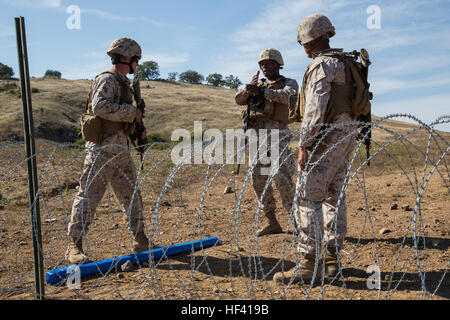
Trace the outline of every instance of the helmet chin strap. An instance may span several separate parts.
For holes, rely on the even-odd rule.
[[[128,65],[129,67],[129,74],[133,74],[134,72],[132,65],[134,61],[135,62],[139,61],[139,58],[137,56],[133,56],[130,61],[131,62],[127,62],[119,61],[116,63],[114,64],[119,64]]]
[[[130,66],[129,67],[129,74],[133,74],[134,72],[133,67],[132,69],[132,65],[133,61],[128,63],[126,62],[118,61],[120,62],[115,63],[117,64],[121,64]]]

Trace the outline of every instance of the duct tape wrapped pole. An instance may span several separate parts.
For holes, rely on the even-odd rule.
[[[34,134],[31,93],[29,71],[27,51],[25,25],[23,17],[16,17],[15,22],[17,43],[18,55],[18,63],[20,71],[21,94],[22,98],[24,135],[27,160],[29,195],[33,248],[35,279],[35,295],[37,299],[44,299],[44,278],[43,263],[42,246],[41,229],[40,212],[38,190],[38,183]]]

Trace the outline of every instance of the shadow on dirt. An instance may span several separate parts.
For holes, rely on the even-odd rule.
[[[294,261],[265,257],[247,256],[243,254],[236,256],[224,258],[209,256],[185,254],[170,256],[170,264],[164,257],[151,266],[157,270],[189,271],[193,271],[217,277],[236,278],[242,277],[253,280],[272,281],[273,276],[276,272],[288,270],[296,265]],[[428,298],[433,294],[446,299],[450,299],[450,278],[448,270],[439,270],[420,275],[418,272],[384,272],[380,272],[380,290],[383,295],[381,298],[400,292],[407,294],[411,291],[420,292],[424,286],[429,296],[423,295],[424,300]],[[326,278],[324,282],[325,286],[341,287],[351,290],[367,291],[370,274],[364,270],[356,268],[345,268],[341,271],[344,277],[338,276],[333,279]],[[401,243],[403,239],[390,238],[377,240],[395,244]],[[82,281],[97,279],[105,276],[107,274],[98,274],[85,277]],[[448,247],[449,240],[437,238],[441,241],[443,250]],[[359,244],[367,244],[374,241],[370,239],[359,239]],[[108,271],[110,277],[120,271],[116,269]],[[346,241],[357,243],[358,239],[351,238],[346,238]],[[144,263],[141,267],[148,270],[148,263]],[[316,288],[322,280],[317,280],[315,286]],[[407,239],[406,242],[413,242],[413,239]],[[421,275],[424,280],[422,284]],[[140,267],[136,266],[134,270]],[[379,289],[371,289],[376,291]]]
[[[380,291],[384,292],[395,291],[393,292],[404,291],[407,293],[410,291],[422,291],[422,280],[419,273],[397,272],[392,273],[390,272],[381,272],[380,275],[381,282],[380,287]],[[447,272],[444,279],[441,279],[446,271],[441,269],[440,271],[426,272],[426,274],[422,273],[422,277],[424,278],[424,286],[430,296],[436,291],[435,296],[436,295],[448,299],[450,298],[450,289],[448,285],[449,279],[450,279],[448,271]],[[339,280],[329,281],[328,283],[333,286],[344,287],[355,290],[368,290],[368,277],[372,275],[367,273],[363,270],[352,268],[347,268],[343,270],[345,281]],[[355,278],[361,278],[361,280],[353,280]],[[439,288],[437,290],[436,289],[439,284]],[[427,299],[426,295],[423,299]],[[352,280],[348,280],[350,277]]]
[[[188,270],[194,269],[204,274],[222,277],[244,277],[255,280],[272,280],[273,274],[282,270],[287,270],[295,266],[295,262],[287,260],[281,261],[279,259],[260,257],[261,258],[241,256],[240,261],[238,258],[228,259],[224,259],[208,256],[196,256],[194,262],[191,256],[185,255],[170,258],[182,263],[169,265],[164,263],[157,266],[158,269]],[[380,275],[381,282],[380,287],[380,291],[386,294],[390,293],[414,291],[419,292],[422,290],[422,282],[420,274],[406,272],[398,272],[381,272]],[[344,282],[340,276],[333,279],[325,279],[324,285],[340,287],[344,287],[350,290],[368,290],[368,279],[370,275],[364,270],[353,268],[343,268]],[[450,278],[448,270],[443,280],[444,270],[422,273],[425,288],[430,296],[434,293],[437,296],[449,299],[450,295],[449,280]],[[355,278],[361,278],[361,280],[355,280]],[[423,299],[428,299],[425,295]],[[316,282],[320,283],[321,279]]]
[[[450,239],[431,237],[425,238],[426,249],[430,249],[447,250],[450,245]],[[414,238],[409,237],[407,238],[394,238],[376,239],[376,243],[383,243],[399,245],[404,244],[402,245],[414,248]],[[346,237],[345,241],[350,243],[364,245],[373,243],[375,239],[359,239],[350,237]],[[423,237],[417,237],[417,248],[421,251],[424,247],[424,241]]]
[[[175,260],[179,262],[178,264],[173,264],[169,265],[164,263],[157,266],[157,268],[162,269],[187,270],[198,270],[198,271],[209,275],[211,272],[214,276],[223,277],[244,277],[256,280],[272,280],[273,274],[282,270],[285,271],[295,266],[294,262],[287,260],[280,261],[280,259],[272,258],[248,256],[241,255],[240,258],[235,257],[226,259],[209,256],[195,256],[195,261],[192,260],[192,256],[186,255],[172,256],[170,260]]]

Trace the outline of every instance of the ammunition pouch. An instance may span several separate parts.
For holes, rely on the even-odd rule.
[[[96,144],[101,144],[102,138],[102,123],[101,119],[91,114],[82,114],[80,121],[81,127],[82,138],[86,141],[92,142]]]
[[[133,134],[135,130],[134,123],[115,122],[103,119],[100,118],[92,114],[87,113],[83,114],[80,120],[82,137],[86,141],[92,142],[99,145],[102,143],[104,137],[114,134],[121,130],[122,130],[128,135]]]

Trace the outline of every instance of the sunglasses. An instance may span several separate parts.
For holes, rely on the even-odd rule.
[[[303,43],[300,41],[297,42],[301,45],[300,46],[307,48],[305,49],[310,49],[315,47],[322,39],[322,37],[320,37],[318,38],[306,43]]]
[[[130,62],[131,63],[135,62],[138,63],[139,62],[139,58],[137,56],[133,56]]]

